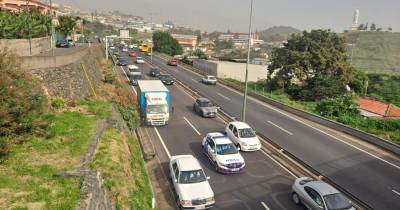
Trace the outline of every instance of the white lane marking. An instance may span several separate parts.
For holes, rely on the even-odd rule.
[[[270,209],[264,202],[261,202],[262,206],[267,210],[271,210]]]
[[[192,78],[191,79],[192,81],[197,82],[198,82],[198,81]]]
[[[399,196],[400,196],[400,192],[395,191],[397,190],[392,190],[392,192],[398,195]]]
[[[298,176],[297,176],[292,172],[276,160],[263,150],[261,148],[261,152],[273,161],[279,166],[282,168],[295,178],[298,178]]]
[[[229,101],[231,100],[231,99],[227,97],[220,93],[218,93],[216,94],[223,98]]]
[[[129,82],[129,78],[126,73],[123,67],[121,65],[120,67],[121,69],[127,79],[128,83]]]
[[[192,124],[186,117],[183,117],[186,122],[190,125],[197,134],[201,136],[201,134]]]
[[[283,131],[290,135],[292,135],[294,134],[285,129],[274,123],[270,121],[266,121],[269,123]]]
[[[255,99],[251,97],[249,97],[249,99],[265,107],[275,111],[285,116],[311,128],[324,134],[347,145],[367,154],[385,163],[398,169],[400,169],[400,166],[397,165],[381,158],[376,155],[373,154],[368,152],[363,149],[359,148],[356,146],[330,134],[320,129],[306,123],[294,117],[287,114],[280,110]],[[239,94],[243,95],[237,91],[223,85],[220,86],[224,87],[229,90],[238,94]]]
[[[164,149],[169,159],[171,158],[171,156],[161,136],[157,128],[155,126],[154,129]]]

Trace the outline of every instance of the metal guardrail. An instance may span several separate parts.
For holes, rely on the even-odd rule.
[[[258,132],[257,131],[257,135],[261,138],[264,147],[269,147],[265,149],[271,151],[272,150],[273,154],[281,158],[281,160],[275,159],[279,162],[284,165],[288,164],[296,170],[286,168],[298,176],[311,176],[318,179],[322,180],[330,184],[343,193],[353,202],[353,206],[357,209],[373,210],[373,208],[366,203],[361,200],[339,185],[329,178],[324,176],[319,172],[312,167],[289,152],[285,150],[269,138]],[[176,83],[180,86],[187,92],[194,97],[204,97],[200,92],[196,90],[192,87],[175,78]],[[219,108],[218,116],[226,122],[234,121],[237,119],[230,115],[221,108]],[[160,68],[164,72],[166,71]]]

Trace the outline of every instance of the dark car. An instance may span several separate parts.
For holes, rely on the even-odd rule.
[[[56,42],[56,47],[63,48],[69,48],[70,46],[69,42],[65,40],[60,40]]]
[[[174,82],[172,76],[167,74],[163,75],[159,75],[159,79],[161,80],[163,84],[168,85],[173,85]]]
[[[153,67],[152,69],[151,67],[150,74],[152,77],[156,77],[160,76],[161,72],[160,74],[160,69],[155,67]]]
[[[141,72],[132,72],[132,74],[130,74],[130,79],[129,77],[130,83],[133,86],[137,86],[138,84],[138,80],[141,80],[142,78]]]
[[[126,66],[127,64],[126,60],[122,59],[119,59],[118,61],[118,65],[121,66]]]
[[[193,110],[198,114],[203,117],[216,117],[218,111],[218,107],[213,104],[209,99],[205,98],[198,98],[194,104],[193,106]]]

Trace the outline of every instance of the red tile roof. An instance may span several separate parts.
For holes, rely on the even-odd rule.
[[[400,117],[400,108],[392,104],[387,104],[383,102],[377,100],[373,98],[363,97],[357,97],[356,100],[360,107],[360,109],[362,109],[369,112],[377,114],[383,117],[393,118],[397,118]]]

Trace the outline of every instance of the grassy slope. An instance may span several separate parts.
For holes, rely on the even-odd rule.
[[[109,102],[93,102],[89,105],[82,105],[61,113],[55,114],[51,119],[52,125],[49,129],[53,132],[54,136],[48,139],[29,136],[21,137],[26,139],[26,143],[19,145],[14,145],[11,149],[11,153],[5,162],[0,165],[0,209],[74,209],[79,198],[81,180],[77,179],[63,178],[55,176],[57,172],[77,169],[80,164],[80,158],[85,152],[98,119],[109,113],[110,106],[105,106]],[[94,114],[90,110],[98,110]]]
[[[357,42],[353,51],[353,63],[356,68],[364,71],[370,73],[378,73],[395,74],[400,75],[400,33],[376,32],[360,32],[362,33],[349,34],[345,34],[350,43]],[[351,49],[349,53],[351,55]]]
[[[118,209],[143,209],[141,210],[151,209],[151,203],[152,195],[149,181],[142,157],[138,140],[130,138],[128,138],[124,131],[114,128],[108,128],[105,132],[101,140],[93,162],[92,162],[91,167],[100,171],[105,180],[105,184],[110,190]]]

